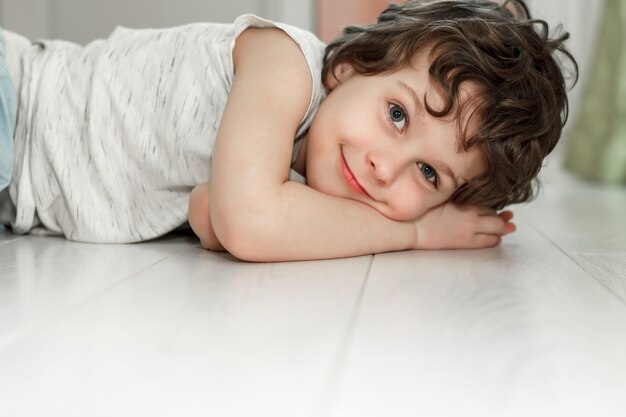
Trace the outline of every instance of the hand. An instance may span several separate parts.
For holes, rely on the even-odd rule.
[[[475,206],[458,206],[449,202],[434,208],[423,215],[414,222],[417,230],[417,249],[471,249],[492,247],[500,244],[502,236],[506,235],[515,231],[516,227],[511,221],[514,214],[510,211],[504,211],[498,214],[495,209]]]

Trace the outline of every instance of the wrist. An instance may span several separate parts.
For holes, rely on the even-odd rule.
[[[413,250],[418,249],[419,233],[418,227],[415,221],[402,221],[391,219],[381,214],[381,216],[386,218],[391,224],[386,227],[388,231],[384,233],[387,238],[385,244],[388,249],[381,250],[384,251]]]
[[[420,226],[420,222],[418,221],[414,221],[409,223],[411,226],[411,241],[410,239],[411,244],[409,245],[411,245],[410,249],[420,249],[421,245],[420,239],[422,234],[421,231]]]
[[[414,235],[413,238],[413,249],[421,250],[428,249],[435,249],[436,245],[433,233],[438,233],[433,228],[433,219],[432,215],[433,209],[412,222]]]
[[[368,229],[373,232],[374,240],[371,241],[375,248],[371,251],[374,253],[393,251],[413,250],[418,248],[419,231],[415,220],[403,221],[390,218],[370,206],[364,204],[362,205],[368,208],[379,221],[369,220]]]

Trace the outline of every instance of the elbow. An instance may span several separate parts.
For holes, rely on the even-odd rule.
[[[191,192],[188,207],[188,221],[191,228],[201,241],[205,240],[210,225],[209,210],[209,202],[207,196],[202,191],[201,187],[197,185]]]
[[[212,223],[210,217],[210,209],[208,187],[208,183],[195,187],[190,194],[188,210],[188,220],[191,228],[199,239],[203,248],[214,251],[224,251],[223,247],[215,235],[212,228]]]
[[[236,258],[243,261],[252,262],[267,262],[272,261],[260,253],[258,246],[255,246],[254,239],[250,239],[250,234],[239,234],[236,232],[232,233],[230,230],[227,239],[226,237],[226,242],[222,241],[225,249],[227,251]]]
[[[238,259],[251,262],[267,262],[276,260],[271,251],[272,229],[272,220],[270,216],[264,215],[267,211],[259,207],[252,208],[242,207],[237,209],[225,210],[217,204],[211,208],[211,217],[215,220],[213,224],[215,233],[225,249]]]

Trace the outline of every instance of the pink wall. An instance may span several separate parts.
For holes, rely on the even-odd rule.
[[[381,11],[385,9],[389,4],[395,2],[390,0],[317,0],[317,33],[322,41],[328,42],[338,35],[344,27],[350,24],[362,24],[374,22]]]

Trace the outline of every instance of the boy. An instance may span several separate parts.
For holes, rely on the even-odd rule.
[[[47,229],[75,240],[125,242],[151,239],[182,225],[185,215],[204,248],[229,251],[243,260],[266,261],[331,258],[414,248],[472,248],[493,246],[514,229],[511,212],[495,213],[501,207],[531,198],[531,181],[558,140],[568,110],[563,76],[551,53],[557,50],[572,58],[562,46],[565,36],[555,40],[535,31],[533,22],[518,14],[528,12],[521,1],[503,5],[474,1],[414,1],[388,8],[374,26],[346,29],[345,34],[326,48],[307,32],[246,15],[231,25],[196,25],[157,31],[118,30],[105,42],[95,42],[83,48],[54,41],[23,53],[24,73],[16,136],[17,174],[11,185],[11,199],[17,210],[12,229],[25,233],[40,222]],[[49,121],[60,109],[71,109],[57,125]],[[297,181],[297,173],[306,176],[307,186]]]

